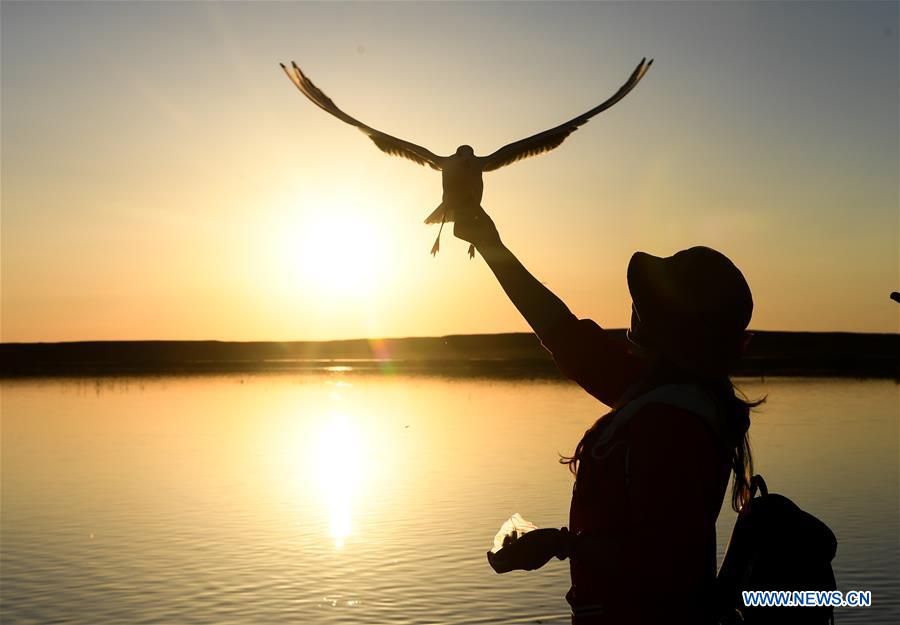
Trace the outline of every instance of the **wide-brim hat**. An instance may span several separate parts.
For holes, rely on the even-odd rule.
[[[640,327],[641,340],[645,347],[659,352],[684,369],[704,377],[724,376],[741,354],[746,330],[752,315],[753,303],[750,289],[741,271],[724,254],[707,247],[698,246],[681,251],[669,257],[659,257],[637,251],[629,262],[627,274],[628,285]]]

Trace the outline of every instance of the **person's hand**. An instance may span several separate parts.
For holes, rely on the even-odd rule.
[[[560,530],[555,528],[542,528],[525,533],[518,537],[514,533],[504,539],[503,548],[496,552],[488,551],[487,556],[490,565],[498,573],[503,573],[513,570],[532,570],[540,568],[560,552],[562,538]]]
[[[478,247],[501,242],[494,222],[479,205],[475,210],[457,211],[455,215],[454,232],[455,236]]]

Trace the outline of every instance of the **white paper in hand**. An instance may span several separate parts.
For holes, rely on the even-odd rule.
[[[503,523],[495,537],[491,551],[495,553],[503,548],[503,542],[506,537],[514,532],[519,536],[530,531],[537,529],[535,525],[524,519],[519,513],[514,513],[508,520]]]

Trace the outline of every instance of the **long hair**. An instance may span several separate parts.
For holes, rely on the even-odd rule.
[[[623,395],[612,411],[598,420],[587,430],[577,446],[572,456],[561,456],[559,462],[568,466],[573,475],[577,477],[579,467],[584,454],[588,453],[599,430],[613,418],[616,411],[633,399],[665,384],[690,383],[698,384],[713,398],[718,414],[727,416],[726,429],[728,441],[728,460],[733,476],[731,499],[732,508],[737,512],[750,500],[750,480],[753,473],[753,465],[749,434],[749,412],[764,402],[766,397],[753,401],[749,400],[733,384],[729,377],[713,380],[698,380],[669,361],[660,358],[651,367],[644,379]]]

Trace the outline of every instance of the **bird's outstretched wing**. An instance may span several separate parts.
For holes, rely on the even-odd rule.
[[[379,149],[389,154],[405,157],[423,165],[428,165],[437,170],[441,170],[443,158],[420,146],[394,137],[364,124],[347,114],[337,107],[332,100],[313,84],[293,61],[290,68],[280,63],[283,70],[298,89],[317,106],[341,120],[356,127],[369,137]]]
[[[491,171],[525,158],[549,151],[557,147],[573,132],[597,114],[611,107],[622,99],[633,89],[646,73],[653,62],[652,58],[649,62],[645,58],[640,62],[627,81],[614,95],[599,105],[579,116],[561,125],[516,142],[506,145],[493,153],[480,159],[483,171]]]

